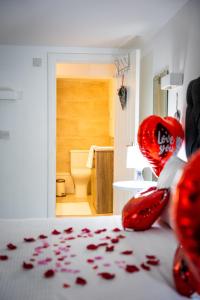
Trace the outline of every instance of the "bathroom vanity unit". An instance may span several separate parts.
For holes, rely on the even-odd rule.
[[[97,214],[103,214],[112,213],[113,211],[113,185],[112,187],[113,181],[113,165],[114,153],[113,149],[105,150],[99,148],[95,150],[94,155],[94,160],[91,177],[91,184],[92,202]]]

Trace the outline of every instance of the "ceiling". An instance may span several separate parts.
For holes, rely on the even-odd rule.
[[[0,44],[33,45],[79,47],[125,47],[132,44],[137,44],[138,41],[147,39],[160,30],[181,8],[188,0],[90,0],[0,0]]]

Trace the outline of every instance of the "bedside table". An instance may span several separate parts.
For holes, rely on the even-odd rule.
[[[153,181],[144,181],[130,180],[128,181],[118,181],[113,183],[113,186],[115,198],[114,209],[114,214],[121,214],[122,209],[129,199],[136,195],[139,192],[147,189],[154,186],[156,187],[157,186],[157,182]]]

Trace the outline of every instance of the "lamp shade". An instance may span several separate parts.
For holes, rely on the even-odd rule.
[[[134,168],[138,170],[142,170],[146,167],[149,167],[149,164],[147,160],[142,154],[138,146],[138,145],[127,146],[127,156],[126,167],[129,168]]]

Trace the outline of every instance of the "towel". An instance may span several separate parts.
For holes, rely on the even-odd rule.
[[[115,149],[111,146],[98,146],[92,145],[90,148],[87,161],[86,166],[88,168],[93,168],[94,166],[93,159],[94,161],[94,155],[95,151],[102,151],[113,150]]]

